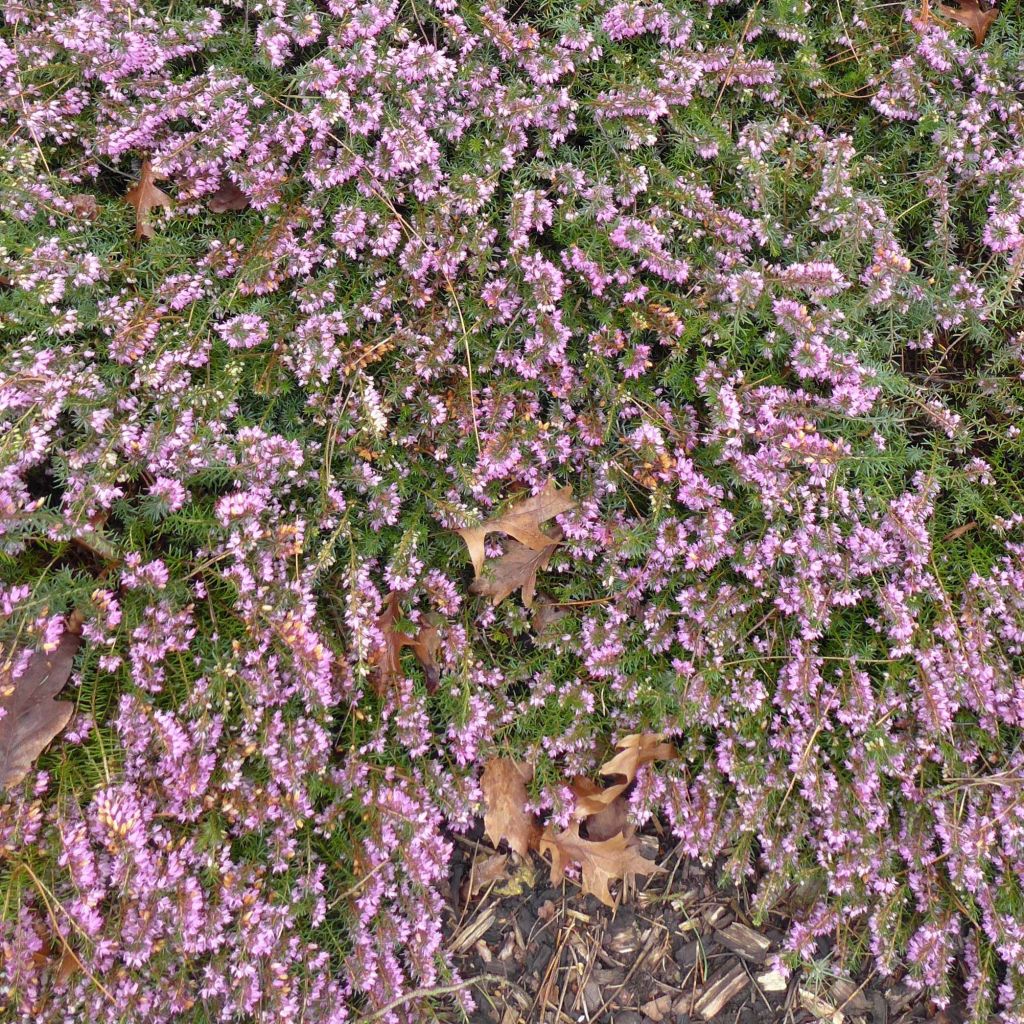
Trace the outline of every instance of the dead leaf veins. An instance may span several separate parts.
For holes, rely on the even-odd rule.
[[[156,207],[171,207],[174,203],[169,195],[156,186],[157,177],[153,171],[151,161],[143,160],[139,182],[127,192],[125,198],[134,207],[136,214],[136,239],[151,238],[155,235],[150,212]]]
[[[503,838],[507,840],[510,848],[522,857],[526,856],[529,849],[536,848],[539,830],[532,815],[526,812],[525,806],[527,799],[526,784],[532,777],[532,768],[507,758],[493,758],[487,763],[481,778],[481,787],[486,805],[484,818],[485,834],[496,848]]]
[[[38,756],[67,723],[74,709],[73,702],[54,700],[55,695],[66,685],[71,672],[74,657],[82,638],[70,630],[65,632],[53,651],[36,650],[31,656],[25,669],[16,680],[11,676],[17,651],[8,650],[0,655],[0,789],[10,789],[24,779]]]
[[[553,543],[553,537],[540,529],[540,524],[575,507],[571,485],[560,489],[550,477],[539,493],[514,505],[505,513],[476,526],[456,530],[465,541],[474,568],[475,576],[479,577],[485,561],[484,543],[487,535],[496,532],[504,533],[533,551],[543,551]]]
[[[540,853],[551,855],[551,883],[558,884],[564,876],[566,867],[578,863],[582,872],[582,893],[594,895],[607,906],[615,906],[609,888],[609,882],[616,880],[632,880],[638,875],[649,875],[662,869],[642,856],[635,841],[621,834],[606,840],[597,842],[584,839],[579,835],[579,822],[572,822],[565,831],[557,833],[548,825],[540,839]]]

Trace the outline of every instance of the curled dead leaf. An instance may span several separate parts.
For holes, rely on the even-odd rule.
[[[427,691],[431,694],[435,692],[439,684],[440,676],[440,667],[436,659],[441,643],[439,630],[433,622],[428,620],[418,629],[409,646],[424,672]]]
[[[403,677],[400,655],[403,647],[409,647],[424,670],[428,692],[436,691],[440,676],[440,669],[436,657],[440,647],[440,636],[437,628],[430,619],[420,627],[413,638],[395,627],[401,616],[397,592],[390,592],[385,599],[383,610],[376,623],[384,642],[368,659],[371,666],[371,678],[376,693],[381,697]]]
[[[572,817],[581,820],[599,814],[606,810],[612,802],[622,795],[628,787],[628,783],[615,784],[608,787],[602,787],[590,779],[584,776],[578,776],[573,780],[571,788],[577,800]]]
[[[664,734],[633,734],[620,739],[616,745],[620,752],[600,767],[601,775],[623,775],[629,784],[635,780],[639,767],[657,760],[669,760],[678,758],[678,752],[672,744],[664,742]]]
[[[529,850],[537,846],[539,829],[533,816],[524,809],[527,800],[526,783],[532,778],[533,772],[531,767],[506,758],[493,758],[487,763],[481,778],[481,787],[486,805],[484,817],[485,834],[496,847],[502,839],[507,840],[510,848],[522,857],[526,857]]]
[[[632,828],[628,821],[628,804],[624,795],[620,794],[609,802],[607,806],[597,813],[587,817],[584,822],[587,838],[593,841],[603,841],[620,834],[624,835],[628,838],[632,833]]]

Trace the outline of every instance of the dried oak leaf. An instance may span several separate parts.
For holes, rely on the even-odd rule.
[[[585,776],[577,776],[570,785],[576,799],[573,815],[577,820],[588,819],[605,811],[614,801],[620,797],[628,787],[629,783],[614,784],[608,787],[602,787]]]
[[[502,532],[534,551],[543,551],[552,544],[552,537],[540,529],[540,524],[575,507],[571,485],[560,489],[553,479],[549,478],[540,492],[514,505],[505,514],[492,518],[477,526],[463,528],[456,531],[465,541],[474,568],[475,576],[479,577],[485,561],[484,541],[489,533]]]
[[[579,835],[579,822],[574,822],[564,831],[556,834],[549,825],[540,839],[540,852],[551,856],[551,883],[558,884],[564,876],[566,867],[572,864],[580,865],[582,876],[582,893],[596,896],[601,902],[610,907],[615,906],[608,887],[612,880],[633,880],[636,875],[647,875],[663,870],[641,855],[635,840],[620,834],[609,839],[597,842],[584,839]]]
[[[980,7],[979,0],[958,0],[958,6],[953,7],[941,2],[938,6],[939,13],[970,29],[973,33],[975,45],[981,47],[991,26],[998,16],[998,9],[985,10]]]
[[[381,697],[403,676],[400,654],[403,647],[410,647],[425,672],[427,689],[431,693],[435,691],[439,681],[439,666],[435,658],[441,644],[437,627],[429,623],[420,627],[414,638],[394,628],[400,617],[400,613],[397,592],[390,592],[385,599],[384,608],[376,623],[383,637],[383,645],[372,654],[369,659],[372,671],[371,677],[376,693]]]
[[[409,646],[424,672],[427,691],[431,694],[435,692],[439,684],[440,676],[440,667],[436,659],[438,653],[440,649],[440,635],[438,627],[429,618],[424,620],[424,624],[419,627]]]
[[[600,767],[601,775],[623,775],[629,784],[635,779],[639,767],[657,760],[670,760],[678,757],[678,752],[672,744],[664,742],[664,734],[633,734],[620,739],[616,745],[620,752]]]
[[[586,817],[584,823],[587,839],[594,841],[603,841],[620,834],[630,837],[633,830],[628,821],[628,804],[626,798],[622,793],[618,793],[601,810]]]
[[[529,850],[536,847],[539,837],[539,829],[532,815],[524,810],[527,799],[526,784],[532,778],[533,772],[531,767],[506,758],[492,758],[485,767],[481,779],[481,787],[486,805],[484,820],[485,834],[496,847],[503,838],[507,840],[510,848],[522,857],[526,857]]]
[[[139,182],[127,192],[125,198],[136,210],[136,239],[151,238],[155,235],[150,216],[151,211],[157,207],[171,207],[173,203],[171,197],[155,185],[157,178],[153,171],[151,161],[143,160]]]
[[[474,580],[470,587],[472,593],[490,597],[492,605],[496,606],[518,588],[522,588],[522,603],[529,609],[532,605],[537,582],[537,572],[545,570],[562,537],[562,531],[556,528],[548,537],[549,545],[539,550],[535,550],[514,540],[510,541],[508,549],[505,554],[489,563],[487,574]]]
[[[74,657],[81,643],[81,637],[69,629],[63,635],[53,651],[34,651],[23,673],[16,680],[12,676],[15,651],[5,651],[0,669],[0,707],[4,711],[0,721],[0,790],[9,789],[16,785],[28,774],[34,761],[57,734],[65,727],[74,709],[73,702],[53,700],[66,683],[71,673]]]
[[[239,212],[247,209],[250,204],[249,196],[244,192],[229,178],[223,178],[219,187],[210,197],[207,202],[207,206],[210,211],[216,214],[228,212]]]

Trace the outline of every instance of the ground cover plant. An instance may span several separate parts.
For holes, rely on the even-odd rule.
[[[659,815],[692,855],[756,883],[763,911],[796,883],[817,894],[778,966],[796,968],[829,934],[844,965],[903,970],[942,1006],[957,975],[973,1020],[1024,1020],[1022,401],[1024,397],[1024,15],[1020,3],[566,0],[255,0],[233,3],[7,0],[0,49],[6,136],[0,163],[0,604],[2,608],[0,871],[3,1020],[136,1022],[422,1020],[472,1014],[473,991],[394,1001],[461,983],[442,947],[441,894],[452,836],[489,810],[480,783],[487,765],[520,766],[529,827],[493,838],[546,853],[556,875],[580,870],[580,807],[617,785],[635,825]],[[602,776],[599,768],[644,742],[663,753]]]

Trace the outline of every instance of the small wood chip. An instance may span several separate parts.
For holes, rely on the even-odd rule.
[[[489,908],[471,924],[460,933],[453,937],[449,947],[453,953],[464,952],[473,946],[477,940],[481,938],[495,920],[495,912]]]
[[[856,1015],[868,1012],[871,1008],[871,1004],[863,992],[863,986],[859,987],[855,982],[848,978],[836,978],[831,987],[831,997],[841,1011],[852,1015]]]
[[[788,982],[781,972],[775,970],[770,970],[756,976],[756,981],[760,988],[765,992],[782,992],[786,990]]]
[[[704,917],[705,922],[710,926],[717,927],[722,927],[726,924],[726,920],[728,915],[728,911],[723,905],[716,905],[705,912]]]
[[[664,1020],[672,1008],[672,1000],[670,996],[664,995],[651,1000],[640,1007],[640,1012],[657,1024]]]
[[[834,1024],[842,1024],[845,1016],[830,1003],[806,989],[801,987],[798,993],[800,1005],[818,1019],[830,1021]]]
[[[716,937],[723,945],[752,962],[759,964],[763,962],[771,946],[770,940],[754,930],[739,922],[734,922],[725,928],[719,931]]]
[[[706,1020],[710,1020],[718,1015],[727,1004],[747,989],[748,977],[743,967],[735,966],[732,970],[712,981],[704,990],[694,1004],[694,1010]]]

